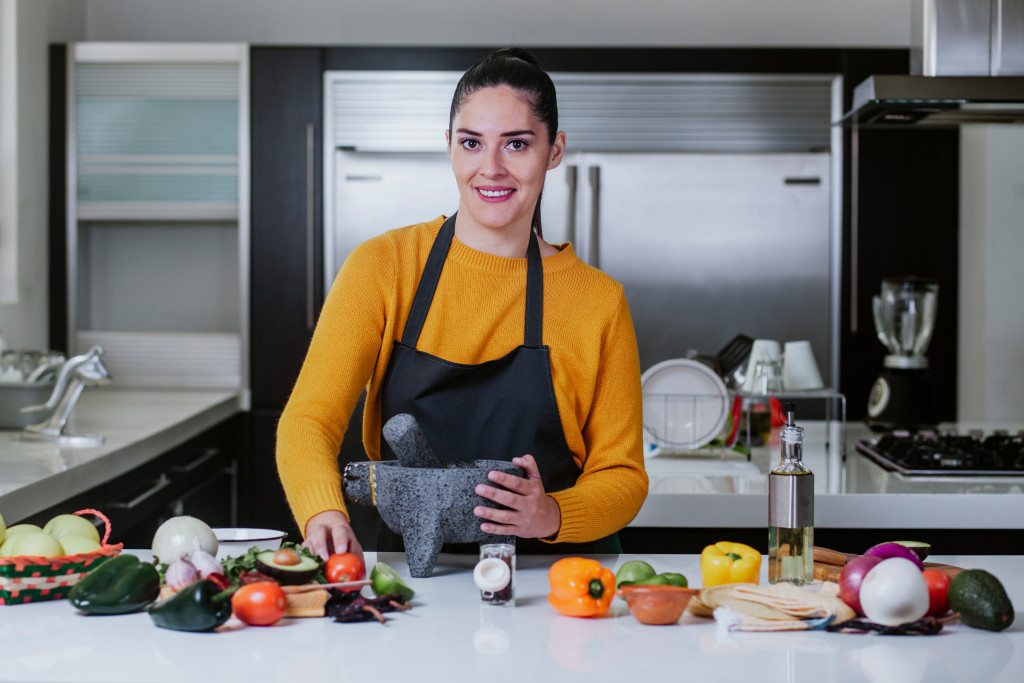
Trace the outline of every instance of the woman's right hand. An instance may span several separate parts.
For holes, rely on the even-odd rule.
[[[306,526],[305,540],[301,545],[326,560],[334,553],[351,553],[363,560],[363,549],[350,525],[348,518],[339,510],[329,510],[317,514],[310,518]]]

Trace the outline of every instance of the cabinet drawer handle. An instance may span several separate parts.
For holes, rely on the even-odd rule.
[[[169,468],[171,472],[180,473],[190,473],[221,453],[220,448],[212,447],[204,450],[200,456],[186,465],[175,465]]]
[[[151,487],[130,501],[118,502],[109,503],[108,507],[116,509],[128,510],[132,510],[157,494],[172,483],[170,479],[166,474],[161,474]]]

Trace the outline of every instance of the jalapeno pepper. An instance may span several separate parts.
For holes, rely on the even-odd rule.
[[[136,611],[155,601],[159,595],[160,583],[158,572],[152,564],[141,562],[136,556],[129,554],[121,554],[107,560],[87,573],[68,593],[68,599],[73,606],[84,613],[106,615],[127,613]]]
[[[232,614],[232,610],[230,598],[235,589],[220,590],[214,582],[207,579],[202,579],[187,586],[171,597],[150,607],[148,612],[157,626],[174,630],[189,631],[210,631],[226,622]]]

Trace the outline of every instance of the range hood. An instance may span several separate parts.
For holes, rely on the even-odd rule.
[[[842,124],[864,127],[904,127],[908,126],[951,127],[973,123],[1000,124],[1024,124],[1024,0],[913,0],[911,75],[874,75],[855,87],[851,111],[844,116]]]

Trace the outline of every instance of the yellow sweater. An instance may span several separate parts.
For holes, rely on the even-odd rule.
[[[368,390],[363,420],[363,442],[370,459],[379,460],[381,431],[380,396],[394,341],[400,339],[427,256],[444,220],[444,216],[431,222],[391,231],[359,245],[346,261],[328,295],[303,366],[277,428],[277,468],[291,508],[301,531],[311,516],[326,510],[344,510],[337,456],[347,423],[364,388]],[[635,334],[622,287],[608,276],[580,261],[568,244],[544,259],[543,343],[550,347],[552,377],[564,435],[582,473],[574,486],[551,495],[561,507],[561,526],[555,542],[589,542],[621,529],[635,517],[646,496],[648,482],[643,460],[640,373]],[[499,257],[474,250],[454,239],[416,348],[456,363],[477,364],[500,357],[523,343],[527,259]]]

